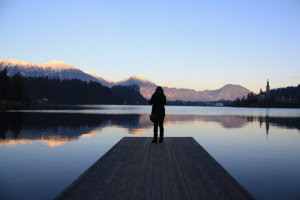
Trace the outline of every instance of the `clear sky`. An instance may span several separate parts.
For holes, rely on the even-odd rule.
[[[277,87],[294,86],[300,84],[300,0],[217,0],[208,1],[170,0],[144,1],[140,0],[132,1],[126,0],[88,1],[46,0],[42,1],[18,0],[0,0],[0,58],[21,60],[40,63],[44,63],[53,60],[60,60],[86,71],[91,71],[104,78],[112,80],[119,80],[135,74],[148,78],[157,84],[181,88],[189,88],[199,90],[219,88],[228,83],[239,84],[257,93],[260,88],[265,88],[267,78],[269,79],[271,88]]]

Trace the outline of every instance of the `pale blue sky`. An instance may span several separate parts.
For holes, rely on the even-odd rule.
[[[190,88],[198,90],[211,89],[217,89],[228,83],[239,84],[257,92],[260,87],[264,88],[268,77],[272,88],[300,84],[300,0],[253,0],[185,1],[140,1],[65,1],[29,1],[0,0],[0,58],[21,60],[42,63],[52,60],[62,60],[85,71],[91,71],[104,78],[114,80],[119,80],[135,74],[148,78],[157,84],[183,88]]]

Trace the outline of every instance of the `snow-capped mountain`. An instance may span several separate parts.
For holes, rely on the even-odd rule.
[[[98,82],[98,79],[97,79],[90,75],[85,73],[79,69],[72,66],[64,62],[55,60],[42,64],[33,63],[29,62],[14,60],[10,60],[0,59],[0,68],[1,70],[5,68],[8,70],[8,76],[12,76],[18,72],[23,76],[26,77],[39,77],[58,78],[62,80],[65,79],[79,79],[85,81],[94,81]]]
[[[6,68],[8,71],[8,75],[12,76],[18,72],[20,72],[22,76],[29,77],[43,77],[65,79],[79,79],[85,81],[93,81],[98,82],[105,86],[110,87],[117,85],[126,85],[137,84],[140,88],[140,92],[145,98],[149,99],[153,93],[157,85],[148,79],[135,75],[127,78],[121,81],[117,82],[110,81],[96,75],[91,72],[85,72],[66,63],[61,61],[54,60],[50,62],[42,64],[21,61],[15,60],[10,60],[0,59],[0,70]],[[248,89],[238,85],[227,84],[223,87],[219,89],[215,90],[210,90],[198,91],[190,89],[182,89],[166,87],[163,87],[168,100],[195,101],[215,101],[223,99],[224,100],[235,100],[236,98],[240,98],[247,95],[250,91]]]
[[[140,76],[134,75],[130,77],[116,83],[116,84],[121,85],[126,85],[126,86],[128,85],[135,84],[139,86],[139,87],[143,87],[150,86],[154,87],[157,85],[153,83],[153,82],[148,79],[142,77]]]

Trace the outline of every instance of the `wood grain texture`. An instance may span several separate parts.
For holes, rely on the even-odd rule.
[[[243,200],[254,199],[225,169],[206,152],[204,148],[191,137],[166,137],[163,143],[152,144],[152,138],[146,137],[124,137],[113,147],[80,176],[69,186],[56,197],[56,200],[80,199],[103,200],[127,199],[152,200],[179,200],[183,199],[192,200],[210,199],[223,200],[231,200],[236,199]]]

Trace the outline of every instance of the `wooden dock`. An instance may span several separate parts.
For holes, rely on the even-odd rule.
[[[69,186],[56,197],[57,200],[66,199],[97,199],[110,200],[120,199],[124,200],[128,199],[141,200],[145,199],[161,200],[193,199],[198,200],[203,199],[207,200],[212,199],[230,199],[234,200],[253,199],[251,195],[216,161],[191,137],[169,137],[165,138],[164,142],[155,144],[151,143],[152,138],[144,137],[125,137],[121,140]]]

